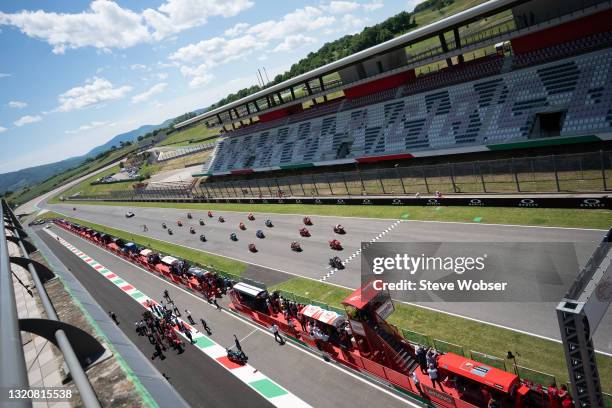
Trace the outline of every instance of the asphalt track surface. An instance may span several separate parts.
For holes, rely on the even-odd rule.
[[[164,288],[168,290],[180,310],[189,309],[197,322],[196,329],[200,329],[199,317],[204,317],[212,330],[211,338],[221,345],[233,346],[233,334],[237,335],[251,365],[312,406],[318,407],[351,408],[381,406],[394,408],[411,406],[406,401],[371,383],[339,369],[335,364],[327,363],[319,356],[290,345],[278,346],[269,332],[258,329],[251,324],[224,311],[218,311],[201,298],[187,293],[173,285],[76,236],[57,227],[52,227],[52,231],[134,285],[145,294],[160,302]],[[170,381],[188,402],[196,406],[252,407],[269,406],[262,398],[222,369],[189,344],[184,355],[177,356],[173,351],[167,351],[167,359],[163,361],[154,360],[154,364],[163,372],[170,376]],[[104,309],[114,311],[130,337],[136,344],[143,347],[145,354],[151,355],[153,350],[147,339],[136,335],[132,325],[144,309],[78,258],[39,229],[38,234],[61,261],[67,264],[75,275]]]
[[[223,407],[232,406],[273,407],[270,403],[201,352],[194,346],[186,342],[185,352],[178,356],[175,350],[168,349],[165,353],[165,361],[157,358],[152,361],[155,367],[170,378],[170,382],[189,404],[194,407]],[[142,318],[143,307],[105,278],[91,269],[83,261],[44,232],[38,232],[39,236],[90,293],[103,309],[115,312],[120,323],[119,327],[140,350],[144,354],[151,357],[155,351],[145,336],[137,336],[133,323]]]
[[[46,208],[77,218],[236,259],[295,275],[319,280],[330,272],[327,262],[331,256],[337,255],[344,260],[355,254],[363,241],[375,239],[379,242],[575,242],[579,263],[584,264],[605,232],[597,230],[432,222],[317,216],[311,216],[314,225],[307,227],[313,236],[308,238],[300,237],[298,231],[303,226],[302,215],[256,214],[256,221],[247,221],[246,213],[213,211],[214,217],[209,219],[206,211],[190,210],[193,220],[186,219],[187,210],[181,209],[61,204],[46,204]],[[422,306],[553,339],[560,339],[554,302],[425,302]],[[327,282],[349,288],[360,287],[360,256],[353,256],[344,269],[328,277]],[[612,354],[612,317],[609,312],[600,325],[594,337],[597,350]],[[332,251],[327,242],[334,238],[339,239],[344,247],[343,251]],[[333,226],[339,222],[346,228],[347,235],[334,235]],[[299,241],[303,249],[301,253],[292,252],[289,247],[291,241]],[[255,233],[257,229],[263,230],[267,238],[257,240]],[[252,253],[247,249],[249,242],[257,245],[258,253]],[[175,232],[171,236],[160,225],[164,222]],[[273,220],[274,228],[266,228],[264,223],[267,218]],[[238,242],[233,242],[228,238],[233,231],[238,235]],[[207,242],[201,243],[197,237],[202,233],[206,235]],[[137,216],[127,219],[124,214],[132,210]],[[248,228],[242,232],[237,225],[242,221]],[[195,226],[196,234],[189,234],[189,226]],[[225,223],[218,222],[217,217],[223,214]],[[148,226],[149,232],[142,232],[143,223]],[[206,226],[199,226],[199,218],[204,220]],[[178,227],[175,222],[180,219],[184,227]]]

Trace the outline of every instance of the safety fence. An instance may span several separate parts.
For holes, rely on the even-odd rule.
[[[170,150],[166,150],[160,151],[157,157],[157,161],[161,162],[177,158],[196,153],[201,151],[213,149],[216,143],[212,142],[213,143],[208,143],[190,146],[179,147],[175,149]]]

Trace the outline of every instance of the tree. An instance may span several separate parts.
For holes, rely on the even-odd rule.
[[[137,139],[140,143],[143,139],[144,141],[144,137],[143,135],[140,135],[140,137],[139,135]]]

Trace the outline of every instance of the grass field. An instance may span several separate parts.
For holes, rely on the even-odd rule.
[[[501,358],[505,356],[508,349],[520,354],[519,365],[553,375],[560,382],[568,381],[562,349],[558,343],[476,322],[418,307],[395,302],[395,312],[389,317],[389,322],[401,328],[424,334],[431,340],[436,339],[462,346],[465,352],[476,351]],[[210,265],[215,268],[239,275],[246,269],[246,264],[219,256],[208,254],[180,246],[69,217],[67,219],[100,231],[146,246],[155,250],[183,258],[204,265]],[[304,278],[292,278],[271,288],[275,290],[282,290],[342,309],[341,302],[352,291]],[[612,392],[612,358],[598,354],[597,359],[603,387],[606,392]],[[49,211],[39,218],[66,218],[58,214]]]
[[[195,143],[205,138],[219,134],[219,128],[209,129],[203,124],[201,124],[182,131],[178,131],[173,133],[163,141],[156,146],[189,146],[191,141]],[[213,141],[212,139],[201,142],[206,143]]]
[[[478,223],[524,225],[603,229],[612,228],[612,212],[607,210],[555,209],[534,208],[468,207],[376,206],[365,206],[274,204],[218,204],[123,202],[104,202],[74,201],[80,204],[107,205],[121,205],[135,207],[148,207],[175,208],[228,211],[318,215],[375,218],[419,220],[428,221],[445,221]]]
[[[561,384],[568,381],[564,355],[561,344],[551,341],[473,321],[452,316],[418,307],[395,302],[395,311],[387,320],[398,327],[425,334],[431,339],[437,339],[463,346],[465,351],[476,351],[504,359],[508,350],[519,353],[518,365],[553,375]],[[283,290],[337,307],[343,308],[340,303],[351,291],[303,278],[294,278],[275,286],[271,289]],[[604,391],[608,393],[612,392],[612,358],[598,354],[597,361]]]
[[[227,271],[236,275],[240,275],[246,268],[246,264],[242,262],[236,261],[225,257],[207,253],[144,236],[112,228],[71,217],[67,217],[53,212],[46,212],[36,219],[62,218],[88,227],[138,244],[152,249],[156,251],[186,259],[204,266],[223,271]]]

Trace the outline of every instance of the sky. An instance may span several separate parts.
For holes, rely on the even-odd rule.
[[[100,0],[88,1],[66,0],[42,1],[27,0],[3,1],[0,6],[0,173],[57,161],[84,153],[117,135],[145,124],[159,124],[165,120],[193,110],[206,107],[230,93],[257,83],[256,69],[265,67],[270,79],[325,43],[375,24],[403,10],[411,11],[418,0],[152,0]]]

